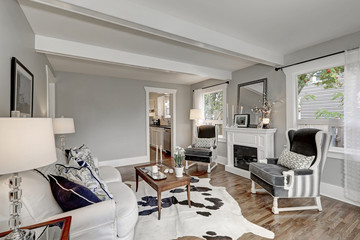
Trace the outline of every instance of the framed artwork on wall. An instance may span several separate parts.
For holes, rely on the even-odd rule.
[[[34,80],[34,76],[19,60],[12,56],[11,65],[11,109],[10,107],[11,113],[17,113],[17,116],[24,117],[33,117],[33,96]]]
[[[235,114],[234,117],[234,126],[239,127],[248,127],[249,125],[250,119],[250,115],[248,114]]]

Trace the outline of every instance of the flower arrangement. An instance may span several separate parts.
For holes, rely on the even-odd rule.
[[[270,115],[274,105],[279,102],[279,103],[283,103],[285,101],[281,100],[275,101],[271,101],[265,98],[263,106],[261,108],[256,106],[255,107],[251,109],[251,111],[257,114],[261,113],[261,115],[258,126],[256,127],[261,128],[270,128]]]
[[[182,162],[185,155],[185,151],[182,147],[176,146],[175,148],[174,159],[175,163],[175,167],[182,167]]]

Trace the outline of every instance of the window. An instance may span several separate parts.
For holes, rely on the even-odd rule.
[[[332,141],[328,156],[334,158],[344,159],[343,148],[344,140],[343,131],[344,117],[343,104],[344,94],[343,87],[346,82],[344,79],[344,54],[339,54],[333,56],[289,67],[284,69],[286,77],[286,125],[287,129],[294,128],[300,128],[309,127],[318,128],[332,133]]]
[[[344,141],[343,127],[344,111],[343,105],[344,101],[344,65],[335,67],[317,70],[309,73],[299,74],[297,77],[297,90],[298,88],[297,105],[298,112],[297,123],[298,128],[308,127],[312,127],[324,130],[330,132],[332,135],[332,140],[331,147],[344,147]]]
[[[219,133],[219,135],[222,135],[223,121],[223,91],[216,91],[218,92],[204,93],[203,98],[204,96],[204,117],[205,123],[211,124],[214,125],[218,125]]]
[[[206,124],[217,125],[219,131],[218,136],[220,139],[223,138],[223,128],[226,123],[226,108],[223,106],[226,106],[226,96],[227,84],[223,84],[205,89],[196,90],[194,97],[195,103],[193,107],[203,109],[204,115],[204,119],[203,123]]]

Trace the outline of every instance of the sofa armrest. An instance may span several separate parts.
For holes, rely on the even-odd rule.
[[[267,160],[267,164],[277,164],[278,160],[278,158],[266,158]]]
[[[59,214],[53,216],[49,218],[42,220],[41,222],[47,221],[64,217],[68,216],[72,216],[70,232],[71,239],[111,239],[115,239],[117,233],[116,228],[116,205],[114,200],[109,200],[97,203],[81,208]]]

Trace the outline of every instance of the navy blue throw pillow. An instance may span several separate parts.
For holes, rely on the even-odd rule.
[[[48,175],[52,192],[55,199],[64,212],[76,209],[87,206],[94,203],[101,202],[101,200],[92,192],[87,188],[83,186],[68,180],[65,178],[60,176]]]

